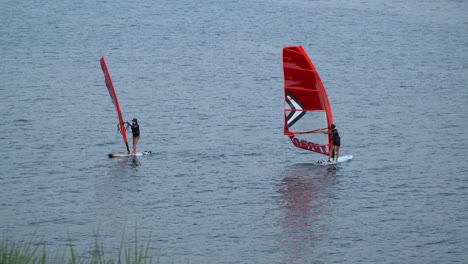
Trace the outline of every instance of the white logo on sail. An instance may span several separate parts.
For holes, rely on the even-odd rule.
[[[297,100],[290,94],[286,94],[286,101],[287,103],[290,107],[291,111],[288,115],[287,117],[287,121],[288,127],[290,127],[302,117],[307,112],[303,111],[304,108],[301,103]]]

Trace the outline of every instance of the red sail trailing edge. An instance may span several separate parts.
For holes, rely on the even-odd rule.
[[[112,80],[111,76],[104,58],[103,56],[100,60],[101,67],[103,71],[105,79],[105,83],[108,90],[113,103],[116,108],[117,113],[118,115],[120,130],[125,144],[127,149],[128,153],[130,152],[129,148],[128,143],[125,126],[122,116],[120,105],[118,99]]]
[[[328,155],[330,147],[332,142],[331,135],[321,135],[324,139],[319,142],[305,138],[300,138],[308,135],[319,139],[322,130],[328,128],[333,122],[332,111],[325,88],[321,80],[317,71],[302,46],[283,47],[283,60],[284,82],[285,99],[284,120],[284,134],[290,137],[291,141],[296,147],[326,155]],[[321,122],[316,122],[312,118],[313,122],[306,121],[308,115],[321,116]],[[292,130],[293,125],[300,128]]]

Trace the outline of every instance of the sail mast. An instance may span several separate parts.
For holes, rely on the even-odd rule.
[[[100,60],[101,67],[103,71],[105,79],[105,84],[108,90],[113,103],[116,109],[118,115],[120,132],[121,132],[123,139],[124,142],[126,146],[127,152],[130,153],[127,137],[126,132],[125,125],[122,116],[120,105],[118,99],[112,80],[111,76],[104,58],[103,56]]]

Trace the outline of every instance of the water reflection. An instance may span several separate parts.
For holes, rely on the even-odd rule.
[[[130,160],[131,158],[130,163],[130,165],[132,169],[139,169],[137,168],[141,165],[139,160],[138,157],[134,156],[136,157],[131,157]]]
[[[93,186],[94,190],[93,200],[89,209],[92,211],[93,221],[102,225],[99,231],[102,237],[113,237],[121,233],[122,229],[126,222],[129,215],[132,215],[134,208],[132,202],[135,193],[139,191],[140,182],[138,180],[137,173],[141,166],[140,160],[136,157],[124,157],[105,160],[106,165],[106,169],[102,175],[96,177],[96,184]]]
[[[327,236],[330,225],[330,219],[333,212],[333,208],[331,204],[331,200],[336,182],[336,168],[332,167],[319,167],[308,164],[295,164],[287,168],[284,177],[277,187],[277,191],[280,195],[277,202],[282,212],[281,217],[278,221],[282,231],[278,238],[278,242],[282,258],[277,263],[308,263],[320,262],[321,256],[327,252],[317,252],[315,249],[317,244],[322,242]]]
[[[137,157],[126,157],[120,158],[111,159],[107,161],[107,174],[97,178],[99,184],[97,184],[95,188],[96,192],[95,196],[97,204],[107,204],[107,207],[112,208],[113,204],[118,202],[122,197],[123,194],[130,189],[134,185],[129,185],[132,181],[131,176],[135,174],[138,170],[141,164]]]
[[[114,160],[109,160],[108,174],[111,176],[119,177],[128,176],[129,173],[133,171],[138,171],[138,170],[141,165],[140,161],[139,161],[138,157],[134,156],[136,157],[130,157],[114,158]]]

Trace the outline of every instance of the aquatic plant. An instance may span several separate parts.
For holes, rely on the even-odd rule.
[[[154,260],[153,253],[150,249],[150,239],[145,243],[140,243],[136,234],[133,241],[125,241],[123,236],[116,256],[108,258],[103,249],[102,242],[99,241],[98,235],[95,235],[95,240],[90,250],[82,254],[77,254],[74,246],[70,238],[67,246],[51,251],[46,245],[44,240],[37,241],[35,233],[30,240],[25,242],[19,242],[9,238],[8,234],[4,234],[0,244],[0,264],[61,264],[65,263],[76,264],[131,264],[159,264],[160,260],[159,253]],[[171,263],[175,263],[173,258]]]

